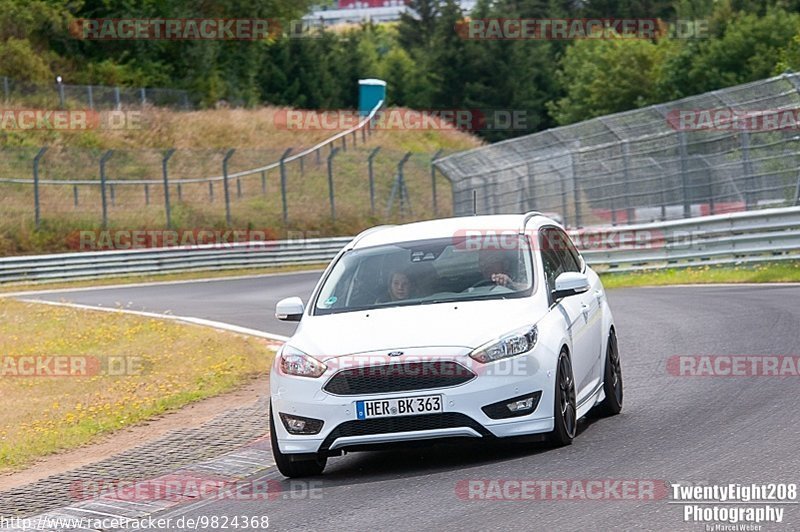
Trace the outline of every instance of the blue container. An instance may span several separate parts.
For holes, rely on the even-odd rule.
[[[378,79],[363,79],[359,81],[359,114],[366,117],[378,103],[385,100],[386,96],[386,82]]]

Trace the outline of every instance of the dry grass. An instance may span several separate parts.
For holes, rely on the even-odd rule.
[[[25,303],[4,299],[0,303],[0,356],[3,362],[0,378],[0,470],[21,467],[42,456],[88,443],[99,435],[132,425],[195,401],[231,390],[249,379],[268,371],[273,354],[263,341],[196,326],[178,324],[136,316]],[[86,357],[90,374],[95,361],[104,369],[111,361],[131,361],[131,374],[112,376],[102,369],[97,374],[82,376],[14,376],[20,356]]]
[[[261,177],[260,173],[229,182],[233,229],[268,229],[279,238],[291,230],[318,232],[322,236],[351,234],[377,223],[433,218],[430,172],[431,157],[439,148],[449,153],[479,146],[479,139],[463,132],[448,128],[436,130],[381,130],[364,140],[359,133],[354,147],[352,135],[348,138],[346,151],[340,151],[333,160],[336,220],[331,220],[328,196],[327,151],[287,165],[287,199],[290,224],[283,224],[279,172],[273,169]],[[41,163],[40,178],[49,180],[86,179],[99,182],[99,158],[105,149],[116,150],[105,166],[109,180],[162,179],[161,161],[165,148],[178,148],[169,163],[170,179],[174,180],[222,175],[222,160],[227,148],[237,148],[228,168],[231,173],[252,169],[277,161],[285,149],[291,147],[297,152],[337,133],[329,130],[289,130],[276,127],[281,109],[265,108],[253,110],[215,110],[181,113],[162,110],[148,110],[143,130],[108,131],[0,133],[0,178],[31,178],[31,162],[41,144],[50,146]],[[101,226],[101,200],[98,186],[42,185],[39,190],[43,225],[39,232],[34,228],[32,186],[19,184],[0,184],[0,255],[69,250],[69,233]],[[143,185],[119,185],[107,190],[110,229],[159,229],[165,226],[163,185],[150,185],[146,195]],[[222,182],[213,184],[213,202],[208,183],[188,184],[170,187],[174,226],[179,229],[221,228],[226,226]],[[398,163],[406,152],[414,153],[406,166],[405,176],[411,201],[411,211],[402,216],[386,210]],[[367,155],[377,146],[382,149],[374,161],[376,212],[370,213]],[[450,213],[450,188],[445,178],[438,176],[438,215]]]

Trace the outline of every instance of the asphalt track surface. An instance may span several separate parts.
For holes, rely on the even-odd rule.
[[[579,435],[571,446],[554,450],[539,444],[513,445],[468,445],[353,454],[330,459],[325,473],[302,484],[284,479],[273,468],[256,478],[277,480],[285,493],[269,501],[234,500],[202,501],[172,509],[166,517],[268,516],[271,530],[703,530],[704,524],[684,521],[684,505],[673,501],[670,491],[655,500],[468,500],[456,490],[468,480],[564,480],[572,482],[584,480],[652,480],[686,484],[798,483],[800,479],[799,377],[688,377],[669,374],[666,360],[677,355],[800,355],[800,286],[772,286],[639,288],[609,291],[609,299],[617,324],[625,384],[625,411],[614,418],[581,422]],[[307,298],[319,274],[314,272],[260,278],[76,292],[37,296],[43,299],[139,309],[212,319],[288,336],[294,327],[272,318],[275,301],[292,294]],[[763,530],[800,530],[800,505],[785,504],[782,524],[765,523]]]

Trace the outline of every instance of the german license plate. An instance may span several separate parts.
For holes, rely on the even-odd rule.
[[[416,397],[361,401],[356,401],[356,415],[358,420],[385,417],[395,417],[420,414],[437,413],[443,411],[442,396],[439,395]]]

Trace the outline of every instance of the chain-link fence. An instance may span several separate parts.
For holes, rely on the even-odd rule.
[[[455,214],[511,213],[532,210],[558,213],[572,226],[642,222],[800,204],[800,74],[788,74],[633,111],[603,117],[522,137],[440,159],[436,165],[453,183],[453,202]]]
[[[0,77],[0,92],[4,103],[12,102],[17,105],[23,105],[44,108],[79,108],[95,110],[130,108],[145,106],[163,107],[181,110],[188,110],[192,108],[188,92],[183,90],[159,88],[137,88],[113,86],[87,85],[74,85],[59,83],[48,85],[39,85],[19,81],[6,77]]]
[[[102,227],[110,229],[220,228],[269,230],[272,238],[284,237],[287,231],[311,230],[321,234],[349,234],[382,221],[401,222],[452,214],[448,185],[431,163],[443,152],[414,153],[380,145],[359,133],[356,141],[350,135],[345,146],[342,140],[293,158],[292,153],[303,154],[299,150],[259,149],[98,150],[69,147],[10,147],[0,148],[0,254],[14,254],[19,243],[2,245],[2,234],[17,234],[20,226],[41,227],[49,232],[66,233],[79,229]],[[61,242],[52,249],[67,249],[75,242]]]

